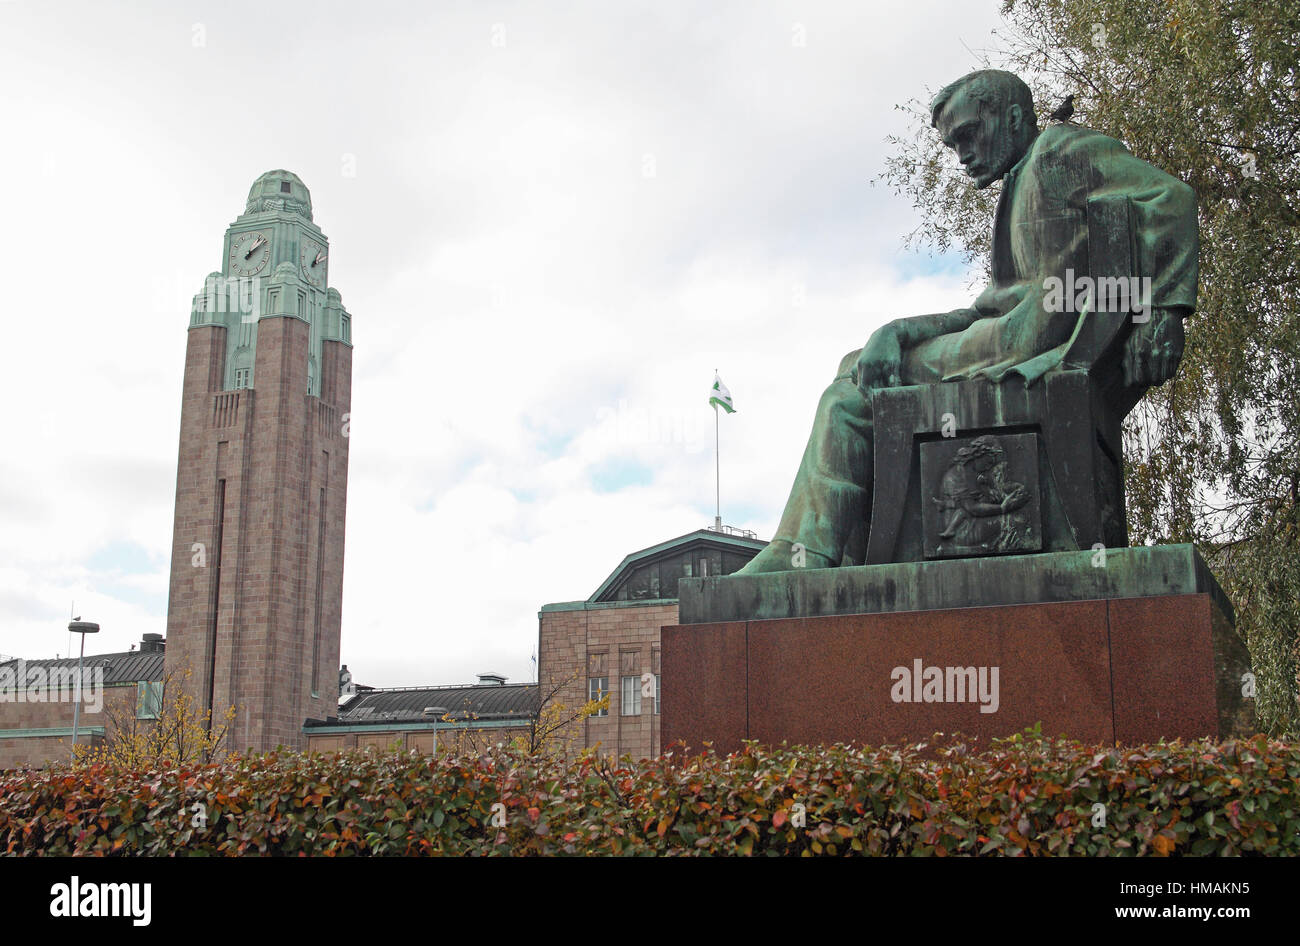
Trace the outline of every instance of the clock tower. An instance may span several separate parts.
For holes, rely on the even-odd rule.
[[[212,273],[194,302],[190,320],[184,377],[165,661],[169,672],[189,673],[184,684],[200,709],[219,719],[230,705],[237,709],[228,745],[235,751],[304,746],[303,721],[337,715],[352,348],[350,318],[338,292],[328,286],[329,241],[313,220],[310,193],[295,173],[273,169],[253,182],[244,212],[226,229],[221,271]]]

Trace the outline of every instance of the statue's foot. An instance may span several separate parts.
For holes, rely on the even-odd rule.
[[[797,552],[792,543],[784,540],[774,540],[735,574],[754,574],[798,570],[809,568],[821,568],[834,567],[835,563],[825,556],[800,548]]]

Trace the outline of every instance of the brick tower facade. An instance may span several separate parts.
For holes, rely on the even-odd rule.
[[[226,230],[222,271],[210,275],[192,310],[185,365],[165,662],[169,672],[191,671],[186,685],[200,707],[219,719],[230,705],[237,709],[228,746],[236,751],[304,746],[303,721],[337,714],[352,347],[349,316],[336,289],[327,288],[328,240],[313,222],[310,195],[297,175],[280,169],[263,174],[252,186],[245,211]]]

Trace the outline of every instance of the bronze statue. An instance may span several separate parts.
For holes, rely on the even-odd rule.
[[[932,122],[979,189],[1004,181],[993,229],[991,283],[967,309],[898,319],[875,331],[864,347],[845,356],[820,401],[809,441],[774,539],[741,573],[864,564],[871,525],[874,477],[908,476],[907,469],[875,469],[873,393],[910,386],[978,380],[999,387],[1041,385],[1044,378],[1069,369],[1089,371],[1092,379],[1111,369],[1115,380],[1106,391],[1112,418],[1122,419],[1144,390],[1173,376],[1184,348],[1183,321],[1195,308],[1198,252],[1195,195],[1187,185],[1129,153],[1119,141],[1070,122],[1038,129],[1030,90],[1015,74],[997,70],[981,70],[944,87],[931,106]],[[1080,364],[1070,358],[1092,329],[1087,321],[1105,310],[1106,297],[1089,284],[1074,292],[1089,273],[1089,225],[1106,199],[1124,206],[1120,237],[1127,261],[1131,242],[1133,290],[1115,345],[1098,355],[1096,364]],[[995,531],[989,552],[1016,551],[1014,509],[1006,508],[987,526]],[[944,542],[972,530],[948,520]],[[1098,255],[1099,236],[1094,230],[1092,255]],[[1017,484],[991,487],[992,496]]]

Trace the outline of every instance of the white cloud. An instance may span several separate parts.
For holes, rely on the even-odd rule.
[[[355,361],[342,657],[363,684],[459,683],[488,668],[525,678],[540,604],[587,597],[627,553],[707,524],[713,516],[713,420],[705,394],[718,368],[741,409],[722,423],[723,509],[756,510],[743,525],[768,535],[781,511],[818,396],[841,358],[886,318],[959,305],[971,296],[962,275],[907,279],[897,247],[915,214],[885,188],[871,186],[901,119],[892,106],[965,72],[995,22],[995,5],[916,0],[896,3],[500,4],[415,7],[387,16],[366,5],[227,3],[194,11],[163,2],[123,11],[95,4],[0,4],[0,119],[8,131],[0,251],[8,287],[7,448],[0,456],[0,652],[39,657],[66,648],[66,607],[102,624],[100,650],[121,649],[164,628],[178,416],[189,299],[219,262],[220,239],[259,172],[288,166],[311,187],[317,221],[331,238],[332,277],[354,317]]]

